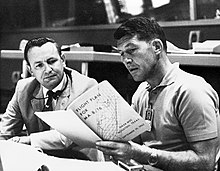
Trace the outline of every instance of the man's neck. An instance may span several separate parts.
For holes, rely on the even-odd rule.
[[[154,75],[150,78],[146,80],[150,85],[152,89],[153,88],[159,85],[168,71],[169,71],[172,66],[172,65],[168,58],[166,57],[162,58],[158,61],[158,63],[155,67],[154,73],[151,75]]]
[[[57,90],[61,90],[65,84],[67,80],[66,81],[66,77],[65,72],[61,81],[53,90],[55,93]]]
[[[56,90],[61,90],[65,84],[67,80],[65,72],[63,76],[63,77],[59,84],[54,88],[51,90],[54,92],[58,91]],[[44,96],[45,96],[48,90],[47,88],[43,87],[43,92]]]

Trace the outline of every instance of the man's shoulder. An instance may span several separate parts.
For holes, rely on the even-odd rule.
[[[65,69],[66,73],[70,74],[71,77],[73,82],[77,82],[81,83],[85,82],[83,83],[87,82],[90,82],[97,83],[97,81],[95,79],[82,74],[75,70],[70,68],[67,68]]]
[[[27,85],[32,83],[35,79],[34,77],[27,77],[29,78],[24,78],[19,80],[18,83],[18,85]]]
[[[38,85],[38,83],[34,77],[27,77],[29,78],[20,79],[17,83],[17,88],[22,90],[27,89],[31,87],[36,86],[37,83]]]
[[[215,99],[218,95],[214,88],[213,89],[212,85],[207,82],[203,77],[182,71],[183,72],[179,75],[177,80],[176,81],[176,85],[175,83],[176,88],[180,94],[183,93],[186,95],[193,97],[197,96],[197,94],[199,98],[203,96],[201,95],[205,95],[205,96],[209,94],[209,95],[215,97]]]
[[[203,88],[209,86],[210,86],[208,82],[206,82],[206,81],[203,77],[196,75],[183,71],[179,74],[181,75],[178,75],[178,79],[176,80],[178,84],[180,84],[181,87],[184,87],[188,89],[194,89]]]

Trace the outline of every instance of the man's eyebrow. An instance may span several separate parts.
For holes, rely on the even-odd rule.
[[[133,46],[137,46],[133,43],[128,43],[128,45],[127,43],[125,47]],[[112,46],[112,47],[114,51],[120,51],[122,51],[117,48],[118,47]]]
[[[42,61],[35,61],[34,64],[38,64],[43,62]]]
[[[45,61],[56,59],[58,59],[52,56],[46,59],[48,60]]]
[[[57,58],[51,57],[45,60],[46,63],[47,62],[51,60],[57,60]],[[43,63],[44,61],[36,61],[34,62],[35,64],[39,63]]]
[[[127,44],[126,44],[125,48],[126,46],[126,48],[130,46],[135,46],[137,45],[133,43],[129,43]]]

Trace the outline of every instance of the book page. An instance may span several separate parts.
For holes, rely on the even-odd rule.
[[[74,111],[81,119],[84,122],[100,137],[105,140],[127,141],[131,140],[140,134],[147,130],[148,126],[144,119],[132,108],[114,88],[108,81],[103,81],[96,86],[90,89],[84,93],[70,104],[68,108]]]
[[[72,140],[77,144],[82,147],[95,147],[95,142],[99,140],[101,140],[101,138],[94,133],[75,113],[71,110],[59,110],[55,111],[41,112],[36,112],[35,114],[53,128],[55,129],[62,134]]]
[[[49,170],[50,171],[87,171],[92,170],[117,171],[123,171],[123,169],[116,165],[112,162],[97,162],[81,160],[73,159],[67,159],[50,156],[40,152],[36,149],[29,145],[22,144],[9,141],[5,141],[4,140],[0,141],[0,155],[2,163],[3,171],[36,171],[43,165],[47,166]]]

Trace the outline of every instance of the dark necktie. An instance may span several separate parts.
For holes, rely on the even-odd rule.
[[[52,111],[53,109],[52,103],[54,98],[56,101],[62,93],[63,91],[64,90],[59,90],[55,92],[54,92],[51,90],[50,89],[47,93],[47,98],[48,98],[45,106],[43,111]]]
[[[63,90],[59,90],[54,93],[52,90],[49,90],[47,93],[47,101],[45,105],[44,106],[43,111],[53,111],[53,104],[52,106],[53,99],[57,100],[61,94],[62,94]],[[43,121],[41,121],[43,127],[43,131],[50,130],[50,126],[46,123]]]
[[[52,105],[53,99],[57,100],[61,95],[66,88],[68,83],[68,78],[63,89],[62,90],[58,90],[54,93],[52,90],[48,90],[47,95],[47,101],[45,106],[44,107],[43,111],[53,111],[53,107]]]
[[[52,106],[53,102],[53,99],[57,100],[61,95],[66,88],[68,83],[68,81],[66,81],[65,87],[61,90],[56,91],[55,94],[52,90],[48,90],[47,95],[47,101],[45,105],[44,106],[43,111],[53,111],[53,104]],[[43,130],[43,131],[50,130],[50,126],[43,121],[42,120]]]

